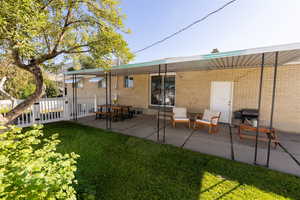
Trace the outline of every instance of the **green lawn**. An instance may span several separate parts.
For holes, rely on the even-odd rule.
[[[149,141],[116,133],[108,132],[103,130],[80,125],[69,122],[62,122],[46,125],[44,129],[45,135],[59,133],[61,142],[58,151],[63,152],[75,152],[80,155],[78,162],[77,179],[79,183],[76,187],[79,194],[88,193],[94,193],[97,199],[105,199],[109,200],[120,199],[129,200],[133,199],[160,200],[168,199],[168,200],[225,199],[300,199],[300,178],[254,166],[239,163],[182,149],[168,145],[162,145]]]

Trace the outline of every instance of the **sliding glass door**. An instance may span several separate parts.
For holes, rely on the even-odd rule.
[[[174,106],[175,104],[175,75],[160,76],[156,75],[152,75],[151,78],[151,105],[158,106],[160,106],[164,104],[163,98],[164,96],[164,88],[165,90],[165,102],[167,106]]]

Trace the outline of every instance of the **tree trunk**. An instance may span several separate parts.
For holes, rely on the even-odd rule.
[[[10,111],[4,116],[0,117],[0,120],[2,120],[2,123],[6,125],[9,124],[20,115],[27,109],[32,105],[42,96],[43,92],[43,77],[42,73],[41,68],[36,65],[34,66],[32,66],[29,71],[34,75],[36,88],[33,94],[30,96],[25,100]]]

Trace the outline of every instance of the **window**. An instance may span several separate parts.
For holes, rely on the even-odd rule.
[[[106,88],[106,80],[104,77],[103,79],[98,81],[98,88]]]
[[[78,88],[83,88],[83,80],[79,80],[79,81],[75,83],[75,87]]]
[[[163,99],[165,94],[165,104],[168,106],[174,106],[175,104],[175,75],[160,76],[154,75],[155,76],[151,76],[151,105],[163,105],[164,103]]]
[[[133,88],[133,77],[131,76],[125,76],[124,79],[124,88]]]

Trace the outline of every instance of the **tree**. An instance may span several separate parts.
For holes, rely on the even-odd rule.
[[[216,48],[215,48],[210,52],[213,53],[219,53],[219,50]]]
[[[107,68],[110,66],[112,60],[117,57],[121,58],[126,63],[134,57],[120,33],[130,33],[123,25],[124,14],[123,16],[118,5],[118,0],[6,0],[0,2],[0,57],[11,57],[14,65],[32,74],[34,78],[35,90],[33,94],[5,115],[0,118],[7,124],[13,120],[40,98],[43,92],[44,77],[41,69],[46,66],[51,65],[60,59],[69,60],[75,60],[83,55],[90,58],[95,66]]]
[[[34,90],[34,80],[32,75],[26,71],[18,68],[9,62],[9,61],[5,60],[5,61],[0,62],[0,78],[2,82],[3,86],[0,90],[0,99],[9,99],[14,101],[16,99],[21,99],[24,95],[26,93],[32,94]]]
[[[13,65],[11,59],[10,62],[7,58],[0,61],[0,77],[1,81],[0,85],[3,85],[0,90],[0,99],[9,99],[13,101],[17,99],[25,99],[29,97],[34,92],[36,87],[34,83],[34,79],[32,75],[28,72]],[[58,73],[57,71],[53,71],[58,67],[52,65],[50,69],[44,68],[44,72],[45,94],[46,97],[57,97],[62,95],[57,82],[49,79],[49,69],[52,73]]]

